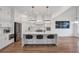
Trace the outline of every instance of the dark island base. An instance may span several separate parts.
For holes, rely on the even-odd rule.
[[[36,47],[43,46],[52,47],[56,47],[58,45],[54,44],[25,44],[24,47]]]

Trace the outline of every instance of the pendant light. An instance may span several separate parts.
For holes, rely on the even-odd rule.
[[[46,9],[47,7],[47,21],[48,19],[48,9],[49,7],[47,5]]]
[[[34,6],[32,6],[32,12],[31,15],[32,13],[31,17],[33,21],[33,12]]]
[[[77,13],[78,9],[77,5],[75,9],[76,9],[76,14],[75,19],[77,19],[73,22],[75,23],[79,23],[78,18],[78,14]]]
[[[29,21],[35,21],[33,17],[33,11],[34,13],[33,9],[36,7],[32,6],[31,9],[31,16],[30,14],[31,20]]]
[[[37,14],[36,17],[37,15],[36,19],[36,23],[40,25],[43,24],[43,19],[42,21],[43,18],[41,12],[39,10],[41,9],[39,9]]]

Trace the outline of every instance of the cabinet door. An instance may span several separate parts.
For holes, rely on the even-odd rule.
[[[0,50],[2,47],[2,37],[0,37]],[[1,36],[1,35],[0,34],[0,36]]]
[[[1,49],[7,46],[6,42],[6,38],[7,39],[5,35],[2,35],[0,39],[0,47]]]
[[[10,21],[11,19],[11,12],[10,8],[8,8],[2,7],[2,11],[0,13],[0,17],[2,21]]]
[[[4,42],[4,38],[5,37],[1,36],[0,41],[0,49],[4,48],[4,44],[5,46]]]
[[[2,27],[11,27],[11,24],[8,22],[2,22]]]
[[[2,48],[3,40],[2,33],[2,29],[0,27],[0,50]]]
[[[6,43],[5,37],[2,36],[2,48],[4,48],[6,46],[5,41]]]

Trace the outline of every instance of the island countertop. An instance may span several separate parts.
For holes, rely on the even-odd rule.
[[[25,34],[36,34],[34,35],[40,34],[44,34],[42,35],[47,34],[58,34],[56,33],[51,33],[53,32],[50,33],[46,32],[48,33],[41,32],[35,33],[37,32],[29,32],[27,33],[22,33]]]

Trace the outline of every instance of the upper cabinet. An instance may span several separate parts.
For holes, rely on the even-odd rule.
[[[0,7],[0,27],[12,27],[13,21],[14,21],[12,17],[12,9],[9,7]]]
[[[0,22],[9,22],[11,19],[11,8],[7,7],[0,7]]]
[[[0,27],[12,27],[12,23],[8,22],[0,22]]]

